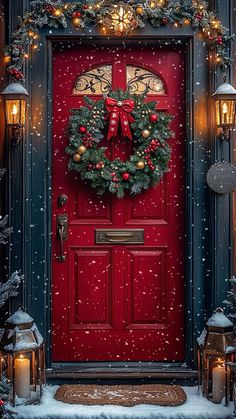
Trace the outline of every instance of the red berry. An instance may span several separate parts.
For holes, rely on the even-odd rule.
[[[77,18],[81,17],[81,13],[82,12],[76,11],[72,13],[72,18]]]
[[[203,18],[203,13],[200,12],[195,14],[195,19],[200,20]]]
[[[130,175],[128,172],[124,172],[123,174],[122,172],[122,176],[123,180],[127,181],[128,179],[129,181]]]
[[[162,21],[163,24],[167,24],[168,23],[168,19],[167,18],[163,18]]]
[[[224,44],[223,43],[223,40],[221,36],[218,36],[217,40],[217,44],[220,45]]]
[[[149,117],[150,122],[155,123],[156,123],[158,119],[158,115],[156,114],[151,114]]]
[[[87,128],[85,126],[81,125],[79,128],[79,132],[83,134],[87,132]]]
[[[83,4],[83,9],[86,10],[90,7],[89,6],[85,4],[84,6]]]
[[[116,174],[117,173],[113,172],[111,174],[112,177],[116,176]]]
[[[151,147],[156,146],[157,142],[155,139],[152,139],[150,143],[150,145],[153,146]]]
[[[0,406],[3,406],[5,404],[3,400],[1,398],[0,400]]]

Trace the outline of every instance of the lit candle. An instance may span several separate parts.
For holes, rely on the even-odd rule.
[[[1,376],[4,369],[4,359],[5,358],[1,357],[0,366],[0,376]]]
[[[25,359],[23,355],[20,355],[20,357],[15,359],[15,390],[18,397],[23,398],[29,398],[30,396],[30,360],[26,358]]]
[[[226,123],[227,123],[227,117],[228,111],[228,107],[226,103],[223,103],[223,122]]]
[[[15,116],[17,115],[18,111],[17,106],[14,104],[12,108],[13,122],[14,124],[16,121]]]
[[[222,364],[215,366],[212,370],[212,398],[213,402],[217,403],[221,403],[221,402],[225,395],[225,366]],[[229,391],[229,386],[230,372],[228,367],[227,370],[227,381],[228,389]]]

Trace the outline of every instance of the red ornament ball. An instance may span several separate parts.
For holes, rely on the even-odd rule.
[[[85,4],[84,6],[83,4],[83,9],[86,10],[90,7],[89,6]]]
[[[163,24],[167,24],[168,23],[168,19],[167,18],[163,18],[162,21]]]
[[[5,404],[3,400],[1,398],[0,400],[0,406],[3,406]]]
[[[123,180],[128,181],[130,177],[130,174],[128,172],[124,172],[123,174],[122,172],[122,176]]]
[[[83,134],[87,132],[87,128],[85,126],[81,125],[79,128],[79,132]]]
[[[222,45],[223,44],[223,40],[221,36],[218,36],[217,39],[217,45]]]
[[[158,115],[156,114],[151,114],[149,117],[149,121],[153,123],[156,123],[158,120]]]
[[[77,11],[76,11],[72,13],[72,18],[75,19],[73,18],[77,18],[81,17],[81,12]]]

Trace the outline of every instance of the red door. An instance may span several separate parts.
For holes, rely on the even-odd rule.
[[[53,361],[184,361],[184,197],[184,81],[184,53],[180,48],[169,50],[154,46],[99,46],[59,48],[54,50],[53,85],[53,216],[52,220],[53,230],[53,268],[52,299]],[[84,94],[99,99],[110,88],[127,88],[136,93],[141,92],[148,85],[150,98],[159,100],[158,109],[168,111],[175,116],[171,126],[176,138],[168,140],[172,150],[170,169],[158,186],[136,196],[119,199],[109,194],[98,197],[95,190],[81,182],[76,173],[67,171],[68,157],[64,152],[70,138],[67,129],[70,109],[80,107],[84,102]],[[125,229],[144,229],[144,244],[96,244],[95,229]],[[65,262],[58,261],[60,247],[56,232],[56,216],[68,214],[69,226],[68,240],[64,240]],[[121,141],[113,139],[110,143],[111,156],[127,156],[131,152],[129,140]],[[64,193],[69,199],[62,207],[58,207],[58,197]]]

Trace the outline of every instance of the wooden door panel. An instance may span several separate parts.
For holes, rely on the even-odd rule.
[[[112,260],[111,249],[97,250],[97,248],[81,249],[72,248],[70,251],[69,274],[70,281],[69,294],[70,316],[70,330],[76,329],[86,329],[90,328],[95,329],[100,328],[107,329],[111,329],[112,309],[113,294],[112,289]]]
[[[125,301],[126,301],[126,314],[125,316],[127,329],[155,329],[166,328],[167,314],[167,297],[166,293],[167,289],[167,248],[149,248],[145,247],[141,250],[127,249],[126,261],[127,265],[127,277]]]
[[[99,48],[93,45],[81,46],[68,49],[56,48],[54,52],[53,81],[53,150],[52,255],[53,269],[52,292],[53,361],[184,361],[184,355],[184,143],[184,129],[185,121],[184,98],[185,56],[180,47],[171,50],[152,45],[126,46],[103,46]],[[172,151],[169,173],[165,174],[160,184],[137,196],[119,199],[108,194],[98,197],[95,190],[80,180],[78,174],[67,171],[68,157],[65,152],[69,137],[67,128],[70,110],[84,105],[84,96],[72,90],[81,74],[104,65],[113,67],[108,76],[113,89],[120,88],[125,89],[127,84],[127,66],[136,66],[159,77],[164,87],[162,94],[152,94],[147,100],[158,100],[158,110],[168,111],[175,116],[171,125],[176,137],[168,140]],[[130,245],[103,245],[95,243],[95,229],[120,229],[135,228],[144,230],[144,244]],[[69,224],[69,237],[64,243],[66,259],[64,263],[58,262],[59,244],[57,239],[56,222],[58,214],[68,214]],[[124,160],[132,153],[132,143],[121,138],[113,139],[107,145],[106,134],[102,145],[108,146],[107,155],[112,159],[118,157]],[[67,194],[68,200],[63,208],[58,208],[57,199],[63,193]],[[91,97],[95,100],[102,98],[97,92]]]
[[[168,190],[167,175],[165,175],[158,186],[143,192],[142,195],[134,197],[129,200],[130,204],[126,206],[125,213],[125,225],[140,225],[141,222],[144,225],[155,225],[168,224],[168,201],[167,196]]]
[[[113,224],[112,215],[112,205],[109,205],[109,197],[108,195],[100,197],[95,194],[93,190],[87,187],[87,185],[81,183],[79,189],[75,187],[75,197],[73,201],[74,203],[74,209],[71,215],[70,220],[70,225],[87,224],[91,225],[92,224],[102,223],[103,224]]]

